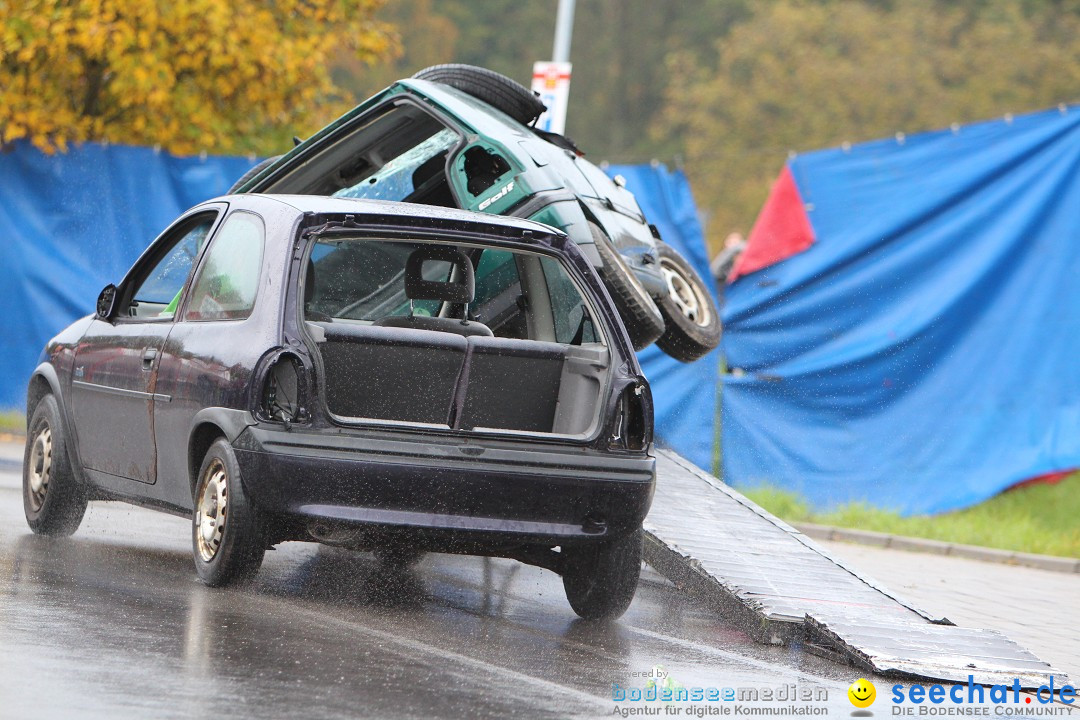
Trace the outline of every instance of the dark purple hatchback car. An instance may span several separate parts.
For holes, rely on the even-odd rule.
[[[117,499],[191,517],[194,561],[200,578],[214,586],[253,576],[267,548],[284,541],[303,540],[374,552],[382,563],[405,565],[428,551],[504,556],[559,572],[572,607],[585,618],[616,617],[628,607],[637,585],[642,553],[642,525],[654,488],[651,396],[617,312],[591,265],[564,234],[534,222],[432,207],[308,196],[236,195],[207,202],[186,213],[156,240],[121,282],[102,291],[96,314],[79,320],[51,340],[29,384],[24,506],[34,532],[61,535],[76,531],[90,499]]]

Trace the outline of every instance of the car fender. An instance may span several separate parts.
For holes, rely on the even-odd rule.
[[[192,420],[189,432],[189,442],[200,426],[209,424],[218,427],[230,443],[234,442],[247,428],[258,423],[249,411],[220,407],[210,407],[199,411]]]
[[[38,364],[33,372],[28,386],[27,405],[27,411],[30,412],[30,404],[32,397],[31,389],[34,378],[41,377],[48,383],[50,391],[56,398],[61,405],[66,411],[66,404],[61,392],[61,384],[56,370],[50,361],[46,360]]]
[[[256,421],[249,411],[222,407],[209,407],[201,410],[193,417],[189,430],[186,452],[188,460],[188,476],[190,491],[194,498],[198,472],[206,450],[213,441],[213,437],[223,435],[231,445],[248,427],[256,425]]]
[[[84,471],[78,449],[78,442],[74,429],[73,419],[66,394],[62,391],[62,384],[55,366],[47,360],[38,365],[32,373],[28,384],[27,405],[27,422],[31,417],[30,404],[33,398],[33,387],[35,378],[41,378],[49,385],[49,391],[56,399],[64,426],[65,449],[71,466],[78,481],[83,484],[90,484]]]

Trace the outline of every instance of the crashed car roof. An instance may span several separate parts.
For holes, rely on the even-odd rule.
[[[390,216],[452,222],[478,224],[508,228],[551,236],[566,237],[565,233],[556,228],[526,219],[411,203],[355,198],[338,198],[314,195],[284,194],[259,194],[242,194],[245,199],[253,200],[264,199],[287,205],[300,212],[333,215],[348,214]],[[236,201],[237,195],[218,197],[216,201]]]

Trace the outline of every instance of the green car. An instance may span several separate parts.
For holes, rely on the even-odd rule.
[[[408,202],[528,218],[563,230],[582,249],[602,278],[637,350],[654,342],[672,357],[690,363],[717,347],[720,335],[719,313],[703,280],[679,253],[663,242],[619,177],[612,179],[584,157],[569,139],[532,127],[545,107],[534,94],[513,80],[482,68],[463,65],[439,65],[399,81],[364,102],[282,156],[266,159],[240,178],[230,192],[318,195]]]

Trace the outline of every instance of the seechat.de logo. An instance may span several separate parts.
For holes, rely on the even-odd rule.
[[[864,678],[858,678],[848,689],[848,697],[853,706],[861,709],[866,708],[873,704],[876,698],[876,689],[874,685]]]

